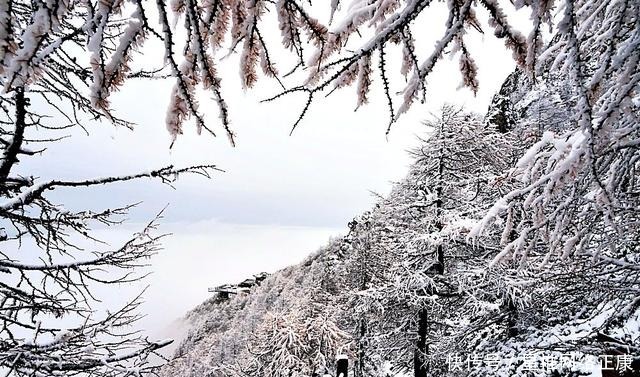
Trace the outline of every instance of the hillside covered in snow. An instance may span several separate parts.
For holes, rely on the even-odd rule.
[[[354,376],[520,376],[637,375],[640,349],[640,290],[637,173],[597,182],[578,169],[566,168],[565,175],[536,190],[526,190],[550,165],[571,164],[577,143],[568,122],[575,97],[559,77],[535,82],[518,70],[508,77],[486,115],[481,116],[446,106],[438,118],[428,120],[420,147],[411,152],[416,159],[405,179],[397,183],[390,194],[349,224],[347,235],[334,239],[300,264],[276,272],[245,294],[212,297],[185,316],[191,329],[172,360],[161,370],[161,377],[254,376],[284,377],[334,375],[336,355],[347,355]],[[594,209],[592,203],[604,200],[597,191],[598,185],[612,185],[611,179],[626,180],[617,196],[621,210],[614,216]],[[539,158],[546,149],[548,159]],[[637,117],[638,107],[630,109]]]

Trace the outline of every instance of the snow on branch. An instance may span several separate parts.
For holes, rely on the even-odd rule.
[[[180,174],[185,173],[193,173],[202,175],[209,177],[210,170],[219,170],[213,165],[201,165],[190,167],[177,169],[172,166],[169,166],[155,170],[128,175],[118,176],[104,177],[79,181],[75,181],[53,180],[36,184],[26,189],[15,197],[0,204],[0,211],[8,211],[29,205],[35,200],[40,198],[45,190],[52,190],[59,187],[84,187],[97,185],[101,185],[118,182],[122,182],[142,178],[158,178],[165,182],[169,182]]]
[[[640,6],[634,2],[596,2],[570,0],[563,3],[563,17],[558,27],[558,32],[538,63],[559,71],[567,79],[560,85],[567,85],[574,97],[575,105],[571,109],[571,116],[565,120],[564,132],[558,134],[548,131],[526,151],[510,175],[520,182],[520,187],[499,200],[476,227],[472,235],[477,236],[486,231],[500,218],[506,217],[503,235],[515,232],[519,235],[513,240],[503,236],[504,250],[495,258],[494,263],[510,258],[524,261],[533,257],[542,265],[554,260],[587,257],[634,269],[638,266],[638,260],[628,259],[627,255],[637,247],[637,239],[629,234],[637,220],[638,196],[634,193],[637,189],[637,161],[640,152],[635,142],[640,132],[639,111],[632,98],[640,88],[639,58],[640,24],[636,16]],[[541,15],[547,14],[546,8],[542,8]],[[600,47],[606,39],[606,46]]]

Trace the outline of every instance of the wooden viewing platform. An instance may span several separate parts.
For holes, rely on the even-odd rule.
[[[248,294],[253,286],[257,286],[269,276],[269,274],[265,272],[260,273],[255,275],[251,278],[246,279],[238,284],[226,284],[212,288],[208,288],[208,292],[217,293],[220,298],[228,299],[231,295],[244,294]]]

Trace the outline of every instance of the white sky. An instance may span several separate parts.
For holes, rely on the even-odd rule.
[[[89,135],[79,133],[49,149],[43,158],[22,167],[43,176],[74,178],[131,173],[172,163],[178,166],[213,162],[227,172],[215,174],[212,180],[195,177],[183,177],[173,190],[156,182],[146,181],[81,191],[56,192],[60,199],[78,208],[89,205],[94,208],[144,201],[132,214],[128,228],[103,232],[105,239],[116,240],[127,230],[150,219],[168,203],[160,231],[174,233],[164,244],[165,250],[153,260],[153,275],[145,282],[151,284],[143,310],[148,314],[144,327],[156,333],[209,296],[207,287],[229,282],[236,282],[260,271],[273,271],[299,261],[334,236],[343,232],[351,218],[370,207],[375,200],[369,190],[386,195],[392,183],[404,177],[409,161],[406,150],[416,144],[416,135],[426,132],[420,121],[446,102],[464,105],[483,114],[491,98],[514,67],[510,55],[488,30],[489,36],[471,35],[470,48],[480,69],[480,91],[475,99],[467,89],[456,90],[461,80],[456,61],[442,60],[428,80],[428,105],[418,104],[395,125],[389,139],[384,139],[388,116],[384,101],[380,97],[380,79],[374,76],[372,102],[354,114],[355,100],[353,88],[349,88],[315,104],[292,137],[287,135],[304,101],[302,97],[290,96],[273,103],[259,104],[259,100],[277,92],[277,85],[263,79],[256,90],[244,92],[240,89],[236,56],[219,63],[225,95],[239,146],[231,148],[216,122],[215,110],[202,106],[219,137],[197,136],[192,125],[185,125],[185,133],[170,151],[164,120],[171,82],[130,82],[113,100],[113,107],[138,125],[133,132],[106,124],[91,126]],[[395,76],[392,91],[402,89],[403,80]],[[398,54],[389,51],[388,60],[399,60]],[[135,291],[130,287],[124,287],[119,296]],[[431,42],[417,48],[429,50]]]

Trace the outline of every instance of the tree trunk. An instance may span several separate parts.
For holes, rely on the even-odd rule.
[[[16,110],[15,129],[12,138],[8,143],[2,157],[2,162],[0,166],[0,181],[5,182],[9,175],[14,163],[18,161],[17,156],[19,154],[24,138],[24,131],[26,127],[26,114],[27,100],[24,94],[24,89],[22,87],[16,88],[15,101]]]
[[[427,377],[428,365],[422,354],[428,354],[427,336],[429,321],[427,308],[421,308],[418,313],[418,339],[414,355],[414,377]],[[441,146],[438,162],[438,175],[437,179],[440,181],[435,190],[436,196],[435,204],[436,212],[436,218],[435,227],[437,232],[441,232],[444,226],[442,222],[443,209],[444,199],[442,183],[445,166],[444,165],[444,153],[443,146]],[[444,273],[445,259],[443,246],[440,243],[436,248],[436,260],[434,272],[440,275]]]
[[[423,353],[426,354],[428,350],[428,347],[426,342],[428,325],[428,312],[426,308],[421,308],[418,313],[418,340],[414,354],[414,377],[427,377],[428,366],[422,356]]]
[[[359,328],[358,353],[358,358],[356,370],[356,377],[364,377],[365,373],[364,374],[365,363],[366,349],[365,338],[367,331],[367,324],[364,317],[360,319]]]

